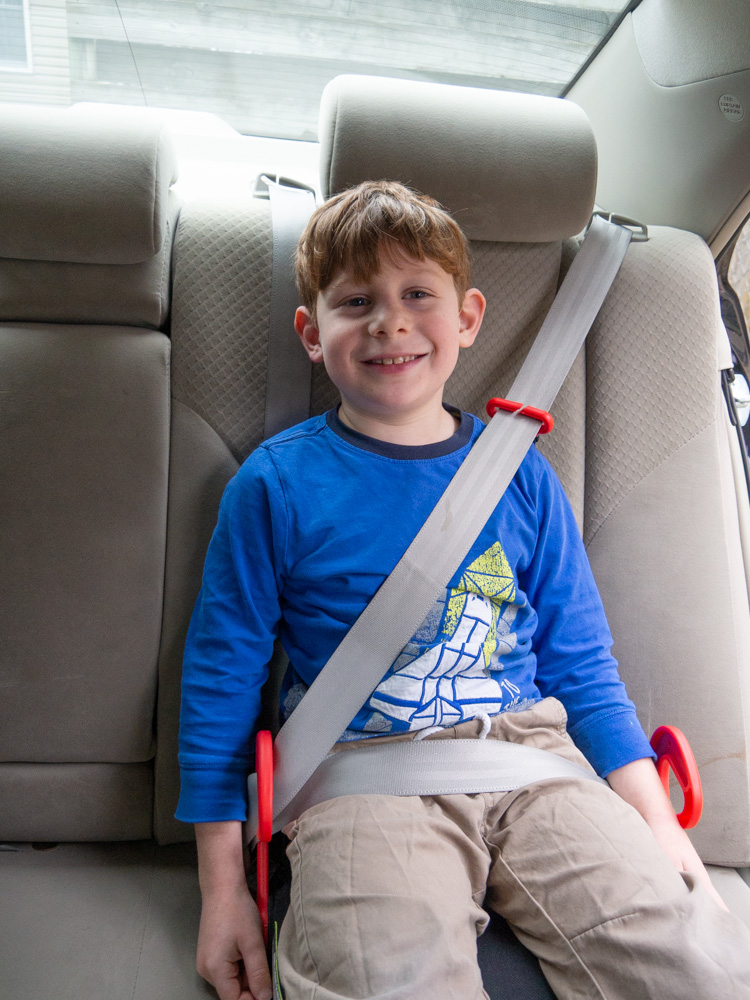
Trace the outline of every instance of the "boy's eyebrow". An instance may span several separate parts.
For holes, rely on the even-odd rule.
[[[370,283],[380,271],[365,275],[357,275],[351,271],[345,270],[339,272],[322,291],[323,292],[349,284],[358,285],[365,285]],[[413,275],[415,280],[436,276],[436,269],[443,270],[437,262],[431,262],[436,266],[430,267],[428,258],[423,261],[407,261],[401,269],[406,276]]]
[[[340,287],[350,283],[359,284],[365,283],[369,281],[370,277],[359,278],[350,272],[339,272],[339,274],[333,278],[326,288],[329,289]]]

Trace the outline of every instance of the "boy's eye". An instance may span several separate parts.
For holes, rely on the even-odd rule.
[[[354,296],[344,301],[343,305],[350,307],[358,307],[366,305],[369,301],[363,296]]]
[[[428,294],[425,290],[416,289],[418,290],[413,290],[407,293],[407,298],[419,299],[427,298]]]

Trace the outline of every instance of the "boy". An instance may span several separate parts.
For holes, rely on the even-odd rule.
[[[557,779],[503,794],[410,797],[350,796],[315,805],[286,828],[293,876],[291,905],[280,938],[280,969],[287,1000],[310,997],[471,998],[485,996],[476,962],[476,937],[487,923],[483,901],[505,915],[521,940],[537,954],[558,997],[750,997],[750,934],[726,912],[660,787],[647,742],[609,654],[611,639],[570,509],[552,469],[533,447],[449,587],[342,736],[337,750],[367,752],[368,741],[421,738],[491,738],[531,743],[588,766],[581,750],[617,793],[595,782]],[[486,300],[469,283],[469,248],[456,223],[432,200],[391,182],[366,183],[331,200],[315,212],[299,245],[298,280],[302,302],[294,324],[311,361],[323,363],[342,396],[339,408],[276,436],[257,450],[226,489],[186,647],[180,759],[184,778],[178,818],[196,823],[203,904],[197,967],[225,1000],[271,996],[258,915],[245,884],[241,845],[245,777],[261,686],[277,629],[292,663],[281,700],[288,715],[398,560],[482,430],[480,421],[443,405],[443,389],[461,349],[470,348],[481,326]]]

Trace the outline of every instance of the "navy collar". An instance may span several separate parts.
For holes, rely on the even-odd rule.
[[[453,416],[460,420],[460,424],[452,436],[442,441],[424,445],[401,445],[383,441],[365,435],[351,428],[342,422],[339,416],[337,407],[325,413],[327,426],[342,439],[363,450],[386,457],[405,460],[422,460],[442,457],[459,450],[469,443],[474,429],[474,421],[470,415],[444,403],[444,408]]]

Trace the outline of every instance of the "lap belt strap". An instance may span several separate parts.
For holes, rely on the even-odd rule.
[[[274,828],[281,828],[312,806],[329,799],[351,794],[432,795],[511,791],[535,781],[564,778],[587,779],[604,783],[594,772],[551,752],[526,745],[488,739],[428,739],[368,746],[331,753],[322,762],[291,803],[274,818]],[[257,820],[251,816],[247,825],[252,831],[257,825]]]
[[[294,329],[294,316],[298,302],[294,277],[294,255],[300,237],[315,207],[315,196],[311,190],[266,179],[270,199],[273,243],[270,314],[267,365],[264,439],[309,418],[311,387],[311,363],[301,347]]]
[[[537,422],[517,412],[498,411],[478,439],[412,543],[328,661],[276,738],[274,757],[274,817],[284,813],[417,630],[433,604],[448,583],[504,493],[539,430]],[[586,236],[510,391],[510,398],[548,410],[577,355],[625,256],[631,235],[630,231],[595,216]],[[248,781],[250,802],[258,797],[254,774]],[[273,829],[281,829],[276,817]]]

